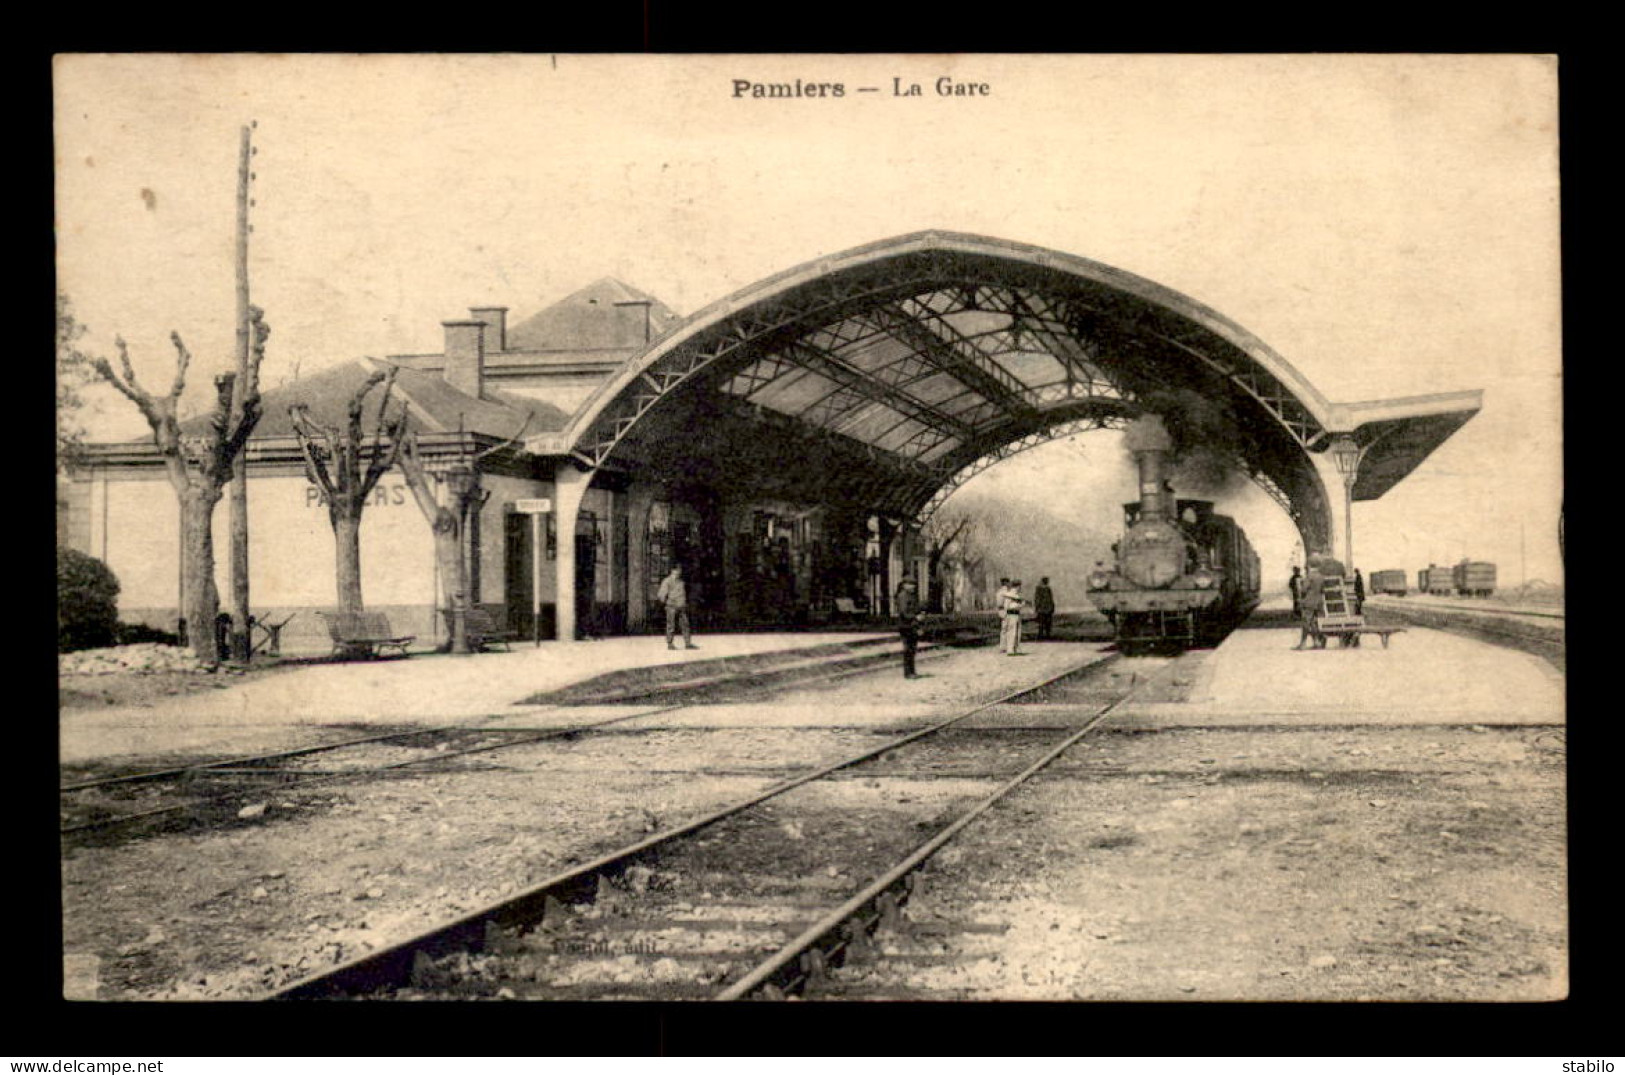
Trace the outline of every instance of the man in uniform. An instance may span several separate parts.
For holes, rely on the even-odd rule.
[[[916,669],[916,657],[918,645],[920,624],[923,618],[918,597],[916,583],[911,579],[904,579],[899,585],[894,596],[894,612],[897,618],[897,625],[903,644],[903,672],[906,679],[919,678]]]
[[[1289,582],[1289,589],[1291,596],[1293,618],[1301,617],[1301,604],[1303,585],[1303,579],[1299,567],[1294,564]]]
[[[1047,577],[1042,577],[1035,591],[1034,606],[1037,620],[1039,640],[1051,640],[1055,610],[1054,596]]]
[[[657,599],[663,603],[666,613],[666,627],[665,632],[668,649],[675,649],[674,636],[679,625],[683,635],[686,649],[698,649],[691,641],[691,624],[687,603],[686,585],[684,581],[681,565],[673,565],[671,571],[661,582],[657,591]]]

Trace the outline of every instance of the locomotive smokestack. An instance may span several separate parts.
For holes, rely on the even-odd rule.
[[[1142,519],[1160,518],[1172,519],[1175,509],[1173,494],[1165,488],[1168,458],[1174,445],[1161,418],[1153,414],[1141,416],[1131,423],[1125,431],[1125,447],[1133,454],[1139,474],[1139,487]]]

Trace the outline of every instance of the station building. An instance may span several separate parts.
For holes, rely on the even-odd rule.
[[[682,319],[653,296],[606,278],[512,325],[505,306],[477,306],[442,322],[440,351],[347,362],[264,394],[264,415],[248,447],[251,588],[256,616],[289,623],[284,642],[324,638],[316,611],[335,605],[334,541],[319,490],[308,480],[288,408],[300,404],[321,424],[340,425],[348,399],[376,368],[396,368],[391,407],[406,406],[431,474],[472,473],[483,499],[464,537],[473,599],[525,637],[583,637],[657,629],[656,586],[672,564],[684,565],[697,627],[778,626],[884,614],[896,581],[924,569],[917,529],[963,481],[1012,454],[1085,429],[1119,428],[1173,390],[1199,393],[1232,419],[1219,450],[1290,514],[1309,551],[1342,552],[1346,500],[1380,497],[1481,407],[1478,391],[1362,403],[1331,403],[1270,347],[1220,314],[1158,284],[1080,257],[978,236],[923,231],[829,256],[775,275]],[[173,629],[179,601],[179,509],[151,442],[92,445],[70,484],[68,543],[107,562],[121,581],[121,617]],[[364,601],[404,633],[444,637],[431,530],[397,470],[376,487],[361,526]],[[225,550],[227,510],[217,511],[216,549]],[[380,392],[373,392],[364,428],[373,428]]]

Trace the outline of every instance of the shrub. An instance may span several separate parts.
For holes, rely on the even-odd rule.
[[[117,626],[117,597],[121,587],[110,569],[98,559],[72,549],[58,548],[58,604],[59,652],[107,646],[113,643]]]

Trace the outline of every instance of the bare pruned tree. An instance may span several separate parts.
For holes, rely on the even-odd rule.
[[[122,376],[102,357],[90,361],[95,373],[134,403],[147,421],[182,511],[181,559],[182,589],[181,611],[192,649],[199,659],[213,665],[221,658],[214,627],[219,611],[219,595],[216,587],[212,522],[214,510],[232,473],[232,462],[244,449],[260,417],[259,373],[270,331],[260,307],[250,307],[252,344],[240,409],[234,413],[233,398],[236,375],[228,373],[215,377],[215,399],[202,434],[183,434],[178,411],[192,357],[178,333],[170,333],[177,354],[174,377],[167,395],[156,396],[139,385],[124,338],[116,338]]]
[[[970,524],[970,517],[964,516],[954,519],[942,518],[939,512],[927,525],[922,533],[927,547],[928,575],[928,590],[926,607],[929,612],[938,613],[943,612],[943,582],[941,574],[942,560],[949,549]]]
[[[436,494],[436,477],[426,468],[416,433],[404,422],[390,432],[398,451],[398,462],[416,502],[431,528],[443,592],[443,611],[450,635],[447,647],[452,654],[471,653],[467,630],[467,613],[471,603],[468,584],[469,573],[463,540],[471,515],[482,507],[490,495],[479,487],[478,461],[512,446],[523,437],[530,423],[529,414],[518,432],[502,444],[456,459],[451,466],[438,472],[438,480],[446,485],[444,502]]]
[[[946,607],[946,598],[969,568],[980,565],[985,558],[983,538],[988,527],[983,511],[973,506],[955,506],[942,508],[930,518],[921,533],[927,549],[929,588],[927,610],[934,612],[954,611]]]
[[[381,478],[394,466],[400,453],[407,415],[404,405],[392,420],[389,415],[390,398],[399,368],[377,369],[354,392],[347,404],[347,418],[343,427],[326,426],[311,418],[307,404],[292,405],[288,411],[304,458],[307,479],[321,491],[335,539],[337,604],[340,612],[359,612],[364,608],[361,579],[360,526],[367,500]],[[374,431],[369,439],[362,430],[366,397],[381,384],[383,388]]]

